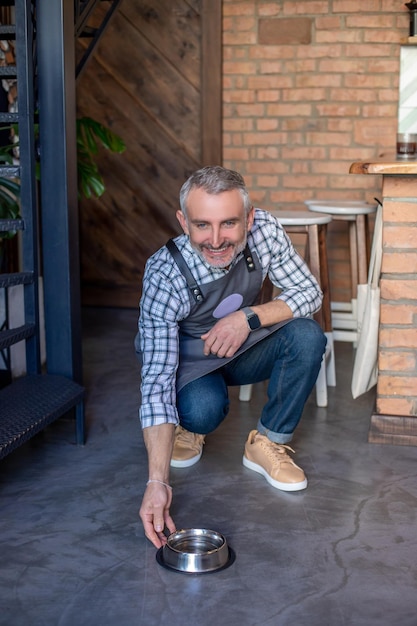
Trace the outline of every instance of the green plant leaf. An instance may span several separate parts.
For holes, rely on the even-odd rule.
[[[0,219],[20,219],[20,207],[19,203],[20,189],[19,183],[4,177],[0,177]],[[13,230],[0,233],[0,239],[9,239],[15,236],[17,231]]]
[[[97,164],[95,160],[101,146],[114,153],[123,153],[127,147],[121,137],[99,122],[89,117],[81,117],[76,120],[77,168],[79,197],[84,196],[89,199],[94,195],[99,197],[105,192],[105,185]],[[19,199],[20,195],[20,182],[8,178],[0,177],[0,217],[4,216],[7,219],[20,217]],[[13,151],[19,144],[14,142],[0,148],[0,163],[13,164]],[[35,178],[40,181],[40,162],[35,162]],[[39,124],[34,124],[35,137],[39,135]],[[18,130],[17,125],[11,125],[8,129],[14,129],[17,136]],[[1,237],[9,236],[8,232]]]
[[[78,169],[79,191],[87,198],[91,198],[93,192],[98,198],[105,192],[105,186],[102,178],[98,170],[96,163],[91,160],[91,158],[82,159],[78,164]]]
[[[82,117],[77,120],[77,135],[81,143],[86,144],[86,149],[91,152],[96,152],[97,148],[97,139],[101,144],[102,146],[112,152],[121,153],[127,148],[121,137],[114,133],[107,127],[93,119],[88,117]]]
[[[1,152],[0,155],[0,161],[1,163],[5,163],[11,165],[13,164],[13,158],[12,154],[5,152]]]
[[[93,154],[98,154],[98,146],[96,141],[94,138],[94,134],[91,127],[88,125],[84,125],[82,128],[82,136],[84,143],[85,149],[88,153]]]
[[[104,193],[105,189],[104,182],[94,158],[98,153],[100,145],[111,152],[118,153],[122,153],[126,147],[123,140],[109,129],[97,121],[89,117],[82,117],[77,119],[77,158],[79,193],[87,198],[91,198],[93,194],[99,197]]]
[[[0,190],[3,188],[17,197],[20,196],[20,184],[16,182],[11,179],[4,177],[0,177]]]

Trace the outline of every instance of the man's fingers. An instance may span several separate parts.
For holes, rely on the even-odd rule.
[[[167,513],[165,521],[165,525],[168,530],[170,534],[176,531],[176,527],[174,522],[170,515],[168,514]]]
[[[164,528],[164,523],[163,519],[155,516],[154,518],[153,525],[154,529],[156,533],[160,533],[163,532]]]
[[[144,529],[145,535],[153,544],[156,548],[160,548],[163,544],[163,534],[161,530],[158,535],[155,529],[153,522],[153,518],[151,515],[147,515],[142,517],[142,521]]]
[[[151,541],[156,548],[160,548],[166,541],[166,537],[164,533],[166,527],[170,533],[175,531],[175,525],[169,513],[169,509],[172,499],[172,491],[164,485],[153,482],[146,489],[140,510],[139,515],[142,521],[146,537]]]

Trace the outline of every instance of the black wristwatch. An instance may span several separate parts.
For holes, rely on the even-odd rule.
[[[244,313],[246,316],[247,321],[249,328],[251,332],[261,327],[261,322],[258,316],[252,309],[248,307],[245,307],[241,309]]]

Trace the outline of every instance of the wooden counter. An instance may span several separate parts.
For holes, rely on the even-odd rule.
[[[373,162],[365,162],[353,163],[350,168],[350,174],[366,174],[399,175],[417,175],[417,159],[406,159],[402,160],[392,160]]]
[[[376,409],[370,420],[369,442],[405,445],[417,445],[417,160],[393,160],[352,163],[350,174],[382,175],[383,221],[383,254],[380,286],[381,296],[378,359],[378,377],[376,395]]]

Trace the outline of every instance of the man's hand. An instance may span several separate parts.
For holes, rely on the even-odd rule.
[[[207,355],[211,353],[221,358],[226,357],[232,357],[246,340],[250,332],[247,323],[245,314],[241,311],[236,311],[219,320],[208,332],[200,337],[204,342],[204,354]]]
[[[164,533],[166,527],[170,534],[176,530],[175,525],[169,513],[169,509],[172,501],[172,489],[166,485],[156,482],[150,482],[147,486],[142,502],[139,514],[143,524],[146,537],[153,543],[156,548],[159,548],[166,543],[167,539]]]
[[[176,530],[175,525],[169,513],[172,500],[172,489],[168,486],[170,461],[172,454],[175,428],[174,424],[163,424],[143,429],[143,435],[148,454],[149,468],[149,481],[146,488],[139,513],[147,537],[158,549],[166,542],[165,527],[170,533]]]

